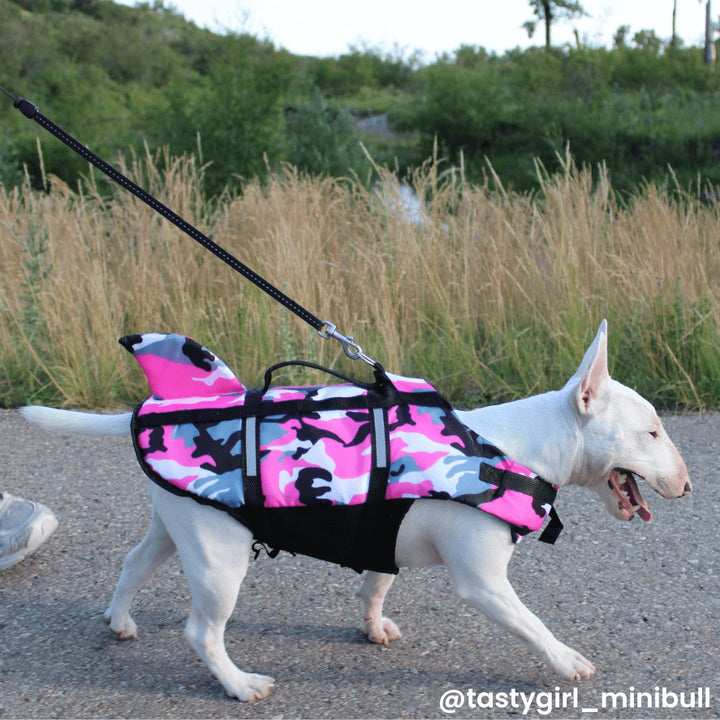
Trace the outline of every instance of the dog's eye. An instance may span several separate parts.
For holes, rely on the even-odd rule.
[[[653,430],[649,432],[652,438],[657,438],[659,437],[659,433],[658,432]]]

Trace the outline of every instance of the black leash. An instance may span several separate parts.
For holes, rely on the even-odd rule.
[[[378,363],[363,353],[362,349],[351,337],[339,333],[332,322],[321,320],[256,273],[212,240],[86,147],[41,113],[36,105],[22,97],[16,96],[0,86],[0,91],[12,99],[14,106],[27,118],[33,120],[106,175],[146,204],[273,298],[310,325],[325,339],[333,338],[340,342],[346,355],[353,360],[361,359],[375,368],[380,368]]]

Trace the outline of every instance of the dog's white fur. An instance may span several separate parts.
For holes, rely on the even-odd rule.
[[[692,491],[686,466],[649,401],[609,377],[607,362],[607,332],[604,320],[577,371],[562,389],[509,403],[458,413],[464,423],[549,482],[559,486],[580,485],[598,492],[612,516],[629,521],[637,510],[609,486],[609,477],[620,468],[641,476],[660,496],[675,498]],[[252,539],[251,532],[224,512],[169,493],[149,481],[153,515],[146,537],[126,558],[117,588],[105,618],[119,638],[135,638],[138,630],[128,611],[137,591],[156,568],[177,550],[190,585],[193,606],[186,626],[186,638],[230,695],[246,701],[266,697],[273,687],[273,678],[239,671],[225,651],[224,632],[246,572]],[[396,544],[396,562],[399,567],[420,567],[445,563],[459,596],[525,642],[530,649],[564,679],[577,680],[590,677],[596,670],[590,661],[558,640],[520,600],[507,579],[507,565],[515,548],[506,524],[496,517],[457,502],[425,499],[414,502],[401,524]],[[25,418],[47,429],[67,433],[104,434],[129,431],[130,414],[111,416],[72,412],[34,406],[23,409]],[[395,576],[368,571],[358,594],[361,599],[366,632],[372,643],[387,643],[401,636],[397,626],[383,615],[383,602]]]

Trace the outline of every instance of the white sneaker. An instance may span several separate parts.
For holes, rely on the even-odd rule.
[[[6,570],[34,552],[49,538],[59,525],[57,519],[51,510],[44,505],[17,497],[6,492],[0,494],[0,571]]]

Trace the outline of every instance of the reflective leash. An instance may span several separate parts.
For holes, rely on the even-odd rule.
[[[16,96],[0,86],[0,91],[12,99],[14,106],[27,118],[33,120],[98,169],[111,179],[142,201],[250,281],[314,328],[323,339],[335,339],[340,343],[346,355],[353,360],[360,359],[377,369],[382,369],[380,364],[364,353],[359,344],[355,342],[352,336],[347,336],[339,332],[335,324],[329,321],[320,319],[271,284],[200,231],[90,150],[41,113],[36,105],[22,97]]]

